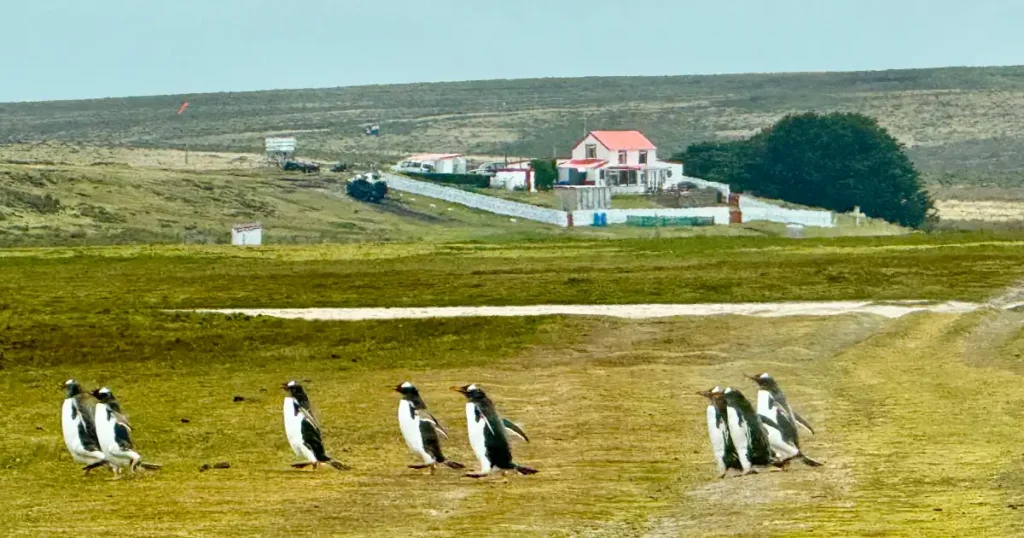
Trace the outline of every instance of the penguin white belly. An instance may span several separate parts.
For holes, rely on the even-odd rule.
[[[799,450],[784,439],[781,431],[777,428],[765,423],[765,430],[767,431],[769,444],[777,459],[782,460],[786,460],[794,457],[800,454]],[[778,424],[778,408],[774,404],[771,394],[767,391],[762,390],[758,392],[758,415],[768,419],[773,423]]]
[[[404,439],[410,450],[421,457],[425,464],[429,464],[434,463],[434,459],[423,449],[423,443],[422,434],[420,430],[420,419],[414,416],[414,410],[412,404],[406,400],[400,400],[398,410],[398,418],[401,431]]]
[[[770,392],[763,390],[759,390],[757,394],[757,411],[759,415],[768,416],[768,413],[772,412],[771,408],[772,398]]]
[[[138,459],[138,454],[131,450],[123,450],[117,442],[115,428],[117,421],[111,414],[106,404],[96,404],[95,417],[97,438],[105,458],[111,465],[119,468],[128,467],[134,459]]]
[[[484,431],[488,427],[486,418],[481,417],[479,421],[476,418],[476,406],[472,403],[466,403],[466,414],[469,440],[472,448],[480,463],[481,473],[490,473],[491,465],[486,455],[486,448]]]
[[[76,462],[89,465],[96,463],[104,459],[102,452],[92,451],[88,450],[83,446],[80,435],[79,428],[85,418],[74,409],[74,398],[66,398],[63,404],[62,411],[62,428],[65,443],[71,455]]]
[[[729,434],[738,455],[742,468],[745,473],[749,471],[752,466],[749,457],[750,440],[748,436],[748,431],[745,424],[741,424],[740,413],[731,405],[727,407],[727,418]]]
[[[315,456],[310,449],[306,446],[302,436],[302,425],[304,418],[304,414],[295,412],[295,407],[298,403],[291,397],[284,397],[283,414],[286,433],[289,444],[296,456],[304,459],[309,462],[316,462],[317,460]]]
[[[725,473],[725,458],[726,444],[725,437],[728,433],[724,424],[719,424],[717,411],[715,407],[709,405],[707,408],[707,418],[708,430],[714,456],[720,473]]]

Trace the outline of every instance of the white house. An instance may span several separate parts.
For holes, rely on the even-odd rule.
[[[250,224],[240,224],[232,227],[231,232],[232,245],[240,246],[249,245],[260,245],[262,238],[262,229],[260,223],[252,223]]]
[[[657,160],[657,147],[638,131],[591,131],[572,148],[571,159],[558,162],[559,182],[567,182],[571,184],[585,184],[612,187],[613,193],[642,193],[659,188],[676,175],[682,175],[681,167],[675,172],[675,166]]]
[[[460,154],[419,154],[408,157],[393,167],[393,171],[423,172],[427,172],[451,174],[465,174],[467,170],[467,162],[465,157]]]
[[[522,161],[518,162],[505,163],[494,169],[494,174],[490,180],[490,188],[502,188],[508,190],[524,190],[532,192],[536,192],[536,186],[534,180],[534,174],[530,161]]]

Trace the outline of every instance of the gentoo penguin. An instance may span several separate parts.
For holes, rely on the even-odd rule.
[[[403,395],[398,407],[398,420],[403,437],[409,448],[423,459],[423,465],[410,465],[409,467],[415,469],[429,468],[432,475],[436,471],[436,463],[442,463],[453,469],[464,469],[463,464],[445,459],[441,449],[439,435],[448,438],[446,431],[432,414],[427,411],[427,407],[415,386],[409,382],[405,382],[394,389]]]
[[[487,476],[493,468],[499,468],[504,473],[508,470],[514,470],[524,475],[536,474],[537,470],[515,463],[512,459],[508,431],[529,442],[528,438],[521,428],[507,419],[500,417],[493,404],[483,391],[473,383],[462,387],[452,387],[451,390],[461,393],[467,398],[466,410],[467,424],[470,442],[480,464],[480,471],[476,473],[467,473],[466,477],[481,478]]]
[[[739,458],[729,433],[726,402],[724,392],[717,386],[710,390],[697,393],[708,399],[709,403],[706,410],[708,431],[718,470],[719,478],[724,478],[729,469],[743,470]]]
[[[744,475],[754,472],[753,466],[765,466],[773,464],[772,453],[766,429],[761,419],[754,408],[742,393],[728,386],[723,393],[726,401],[728,431],[736,450],[741,466]]]
[[[769,442],[777,460],[781,462],[784,469],[792,459],[799,458],[807,465],[817,467],[820,463],[803,454],[799,446],[798,432],[793,415],[785,402],[784,395],[781,403],[775,396],[782,393],[776,382],[766,373],[759,376],[747,376],[759,384],[757,411],[768,433]]]
[[[793,410],[786,397],[774,378],[766,372],[756,376],[748,376],[759,385],[759,401],[758,406],[761,407],[761,392],[767,392],[772,398],[796,423],[804,428],[813,435],[814,433],[813,429],[807,420]]]
[[[130,434],[132,427],[123,413],[119,403],[109,388],[104,387],[91,393],[98,401],[95,410],[95,418],[97,437],[106,460],[112,467],[116,476],[120,476],[122,471],[126,468],[133,474],[140,466],[147,469],[160,469],[160,465],[141,462],[141,457],[134,449]]]
[[[291,465],[296,468],[304,468],[311,465],[315,471],[321,463],[326,463],[339,470],[344,470],[348,467],[334,459],[325,452],[320,431],[320,425],[311,412],[310,402],[302,387],[293,380],[281,386],[289,394],[284,398],[283,411],[285,428],[287,438],[292,449],[297,456],[305,460]]]
[[[98,441],[93,413],[95,402],[89,401],[89,396],[74,379],[70,379],[63,385],[66,397],[62,407],[62,428],[65,443],[71,455],[75,461],[85,465],[83,469],[87,475],[91,470],[107,463]]]

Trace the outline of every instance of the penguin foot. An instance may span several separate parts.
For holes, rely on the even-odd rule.
[[[477,479],[484,478],[490,475],[487,473],[477,472],[479,473],[465,473],[465,476],[468,477]]]
[[[345,470],[350,470],[351,467],[340,462],[332,459],[333,460],[327,461],[328,465],[329,465],[335,469],[340,471]]]
[[[433,465],[433,464],[416,464],[412,465],[408,465],[408,468],[413,469],[418,469],[416,470],[423,469],[434,466]]]
[[[299,463],[295,463],[291,464],[291,467],[298,469],[303,469],[313,464],[309,462],[301,462]]]
[[[138,466],[139,467],[146,470],[159,470],[163,468],[163,466],[159,464],[151,463],[147,462],[143,462],[139,461]]]
[[[519,474],[526,475],[530,475],[537,474],[539,471],[536,469],[516,464],[515,469]]]
[[[461,463],[449,460],[444,461],[443,464],[452,469],[460,470],[465,468],[465,465]]]
[[[800,457],[803,462],[807,465],[811,467],[819,467],[824,464],[811,458],[801,453]]]

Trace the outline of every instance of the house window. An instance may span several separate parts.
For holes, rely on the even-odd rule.
[[[639,164],[647,164],[648,160],[648,152],[645,150],[641,150],[643,151],[639,151]]]
[[[627,152],[625,151],[619,151],[618,154],[618,164],[627,164]]]
[[[597,149],[596,144],[587,144],[585,147],[585,158],[590,159],[597,159]]]

